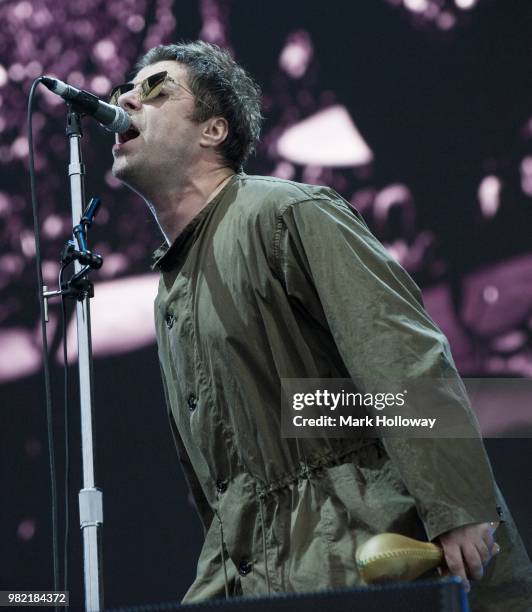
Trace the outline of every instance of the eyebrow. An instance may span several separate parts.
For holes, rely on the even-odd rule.
[[[148,75],[148,76],[141,79],[137,82],[131,81],[125,84],[133,85],[135,87],[153,75]],[[166,78],[165,76],[165,81],[167,81],[167,80],[171,81],[177,85],[181,85],[181,83],[180,83],[174,79],[174,78],[167,74]],[[166,84],[166,82],[163,84],[163,88]],[[155,73],[153,74],[157,74],[159,73]]]
[[[128,81],[125,83],[124,84],[136,86],[152,76],[154,75],[148,75],[136,82],[133,80]],[[172,78],[168,76],[167,76],[167,78]],[[157,74],[159,73],[155,73],[153,74]]]

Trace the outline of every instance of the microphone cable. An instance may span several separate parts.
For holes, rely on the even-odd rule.
[[[46,417],[48,442],[49,467],[51,490],[52,547],[53,553],[53,577],[54,591],[60,591],[58,525],[58,508],[54,442],[53,423],[53,413],[48,344],[45,317],[45,299],[43,293],[43,280],[38,207],[36,188],[32,125],[34,100],[36,88],[43,78],[39,77],[32,84],[29,95],[27,119],[27,129],[29,153],[29,167],[31,198],[33,215],[38,291],[41,324],[43,373],[45,389]],[[68,490],[66,494],[68,500]]]

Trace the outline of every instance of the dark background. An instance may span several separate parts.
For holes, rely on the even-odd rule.
[[[20,236],[32,229],[28,191],[27,155],[15,156],[12,144],[24,134],[25,103],[32,77],[17,78],[12,66],[40,59],[42,71],[66,80],[73,70],[119,82],[146,46],[200,37],[228,46],[264,87],[266,119],[262,143],[247,172],[274,174],[283,160],[274,146],[281,130],[334,102],[345,106],[373,152],[375,162],[364,168],[318,168],[317,181],[331,184],[361,210],[379,238],[389,245],[399,238],[411,247],[423,233],[430,244],[419,263],[403,262],[425,292],[429,309],[450,339],[457,363],[463,375],[531,377],[532,275],[530,236],[532,199],[523,185],[523,161],[530,155],[532,10],[529,0],[480,0],[470,11],[460,10],[454,2],[427,2],[456,19],[449,30],[395,2],[381,0],[203,1],[115,2],[32,2],[32,14],[18,2],[4,2],[0,12],[5,28],[0,59],[9,77],[1,87],[1,193],[7,205],[0,209],[0,330],[37,330],[34,259],[21,248]],[[104,574],[106,606],[180,599],[193,578],[202,535],[178,467],[167,423],[155,345],[95,359],[95,417],[96,483],[104,492]],[[38,371],[5,379],[0,389],[2,446],[2,542],[0,562],[0,589],[52,589],[52,576],[49,478],[42,373]],[[115,278],[147,273],[150,252],[161,240],[140,199],[106,179],[111,162],[109,137],[88,123],[83,146],[88,171],[87,194],[101,194],[108,212],[91,232],[109,253],[127,253],[127,264]],[[41,222],[53,213],[64,221],[65,233],[43,243],[45,260],[52,262],[68,234],[67,147],[63,134],[64,106],[52,106],[41,96],[37,109],[45,120],[36,137]],[[517,438],[485,441],[497,476],[529,551],[532,547],[530,464],[532,447],[527,428],[505,429]],[[72,483],[70,494],[71,551],[69,587],[74,610],[82,607],[82,556],[77,497],[81,485],[77,397],[73,388],[70,403]],[[314,54],[305,75],[294,79],[279,67],[279,56],[290,34],[301,30],[309,34]],[[393,183],[407,186],[415,216],[407,222],[401,201],[383,224],[376,221],[375,203],[379,193]],[[60,495],[63,500],[64,445],[61,368],[55,363],[53,377],[57,464]],[[486,175],[497,176],[502,186],[497,214],[489,219],[481,213],[476,190]],[[486,312],[471,291],[496,275],[502,306]],[[122,63],[97,58],[92,51],[101,38],[113,40]],[[141,14],[146,25],[137,31],[126,28],[128,15]],[[304,180],[308,169],[292,163],[293,179]],[[31,20],[44,8],[51,18],[42,25]],[[48,49],[52,36],[60,36],[60,49]],[[219,23],[218,35],[209,34],[207,23]]]

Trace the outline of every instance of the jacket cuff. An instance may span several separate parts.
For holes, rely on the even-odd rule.
[[[470,524],[474,524],[494,522],[504,522],[504,514],[501,506],[493,506],[489,507],[485,506],[462,508],[453,507],[445,505],[439,505],[430,509],[423,518],[423,521],[429,541],[432,541],[439,536],[448,531]]]

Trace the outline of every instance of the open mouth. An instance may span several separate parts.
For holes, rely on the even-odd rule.
[[[118,141],[121,145],[122,144],[138,137],[140,133],[138,129],[132,125],[125,133],[121,134],[118,135]]]

